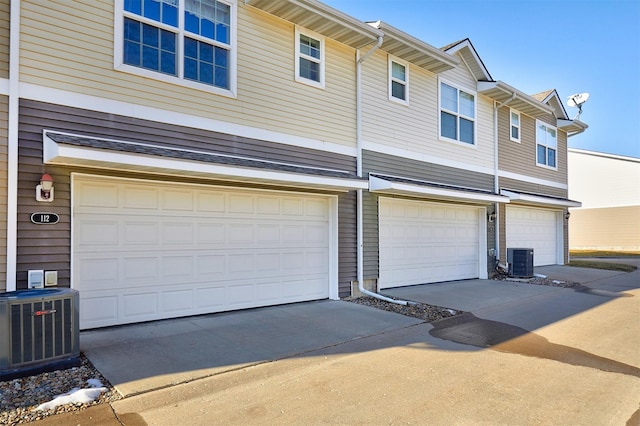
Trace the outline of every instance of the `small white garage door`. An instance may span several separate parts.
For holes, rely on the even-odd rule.
[[[424,202],[381,197],[379,201],[380,277],[380,288],[386,288],[418,284],[474,278],[481,276],[480,252],[484,252],[486,241],[480,226],[483,208]]]
[[[80,291],[80,324],[82,329],[136,322],[325,298],[329,296],[330,268],[330,198],[321,196],[289,195],[279,192],[236,189],[83,176],[73,176],[73,235],[72,286]]]
[[[507,248],[534,248],[534,266],[551,265],[561,263],[559,251],[560,244],[559,240],[562,232],[559,224],[560,212],[553,210],[522,207],[506,206],[506,238]]]

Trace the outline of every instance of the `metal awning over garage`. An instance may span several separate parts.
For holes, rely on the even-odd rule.
[[[393,194],[449,201],[469,202],[485,204],[496,203],[510,203],[508,196],[499,195],[492,192],[478,189],[464,188],[437,184],[421,181],[403,178],[375,175],[369,175],[369,191],[376,193]]]
[[[565,208],[574,207],[581,207],[581,202],[570,200],[565,198],[545,196],[541,195],[515,191],[505,189],[501,189],[500,193],[501,195],[509,198],[512,203],[532,205],[532,206],[549,207],[567,207]]]
[[[299,166],[248,158],[228,156],[182,149],[68,134],[45,131],[43,138],[43,163],[48,164],[70,166],[82,166],[103,169],[150,173],[165,176],[202,178],[229,181],[335,191],[344,191],[367,188],[367,182],[346,171]]]

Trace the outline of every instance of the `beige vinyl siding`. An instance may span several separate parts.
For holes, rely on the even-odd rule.
[[[21,72],[23,81],[38,85],[177,112],[309,138],[355,147],[355,53],[352,48],[326,39],[326,89],[319,89],[294,82],[294,25],[238,2],[238,91],[236,99],[114,70],[114,8],[113,1],[78,0],[71,3],[63,0],[46,2],[27,0],[22,3],[22,43]]]
[[[509,137],[510,133],[509,107],[499,108],[498,115],[499,159],[499,170],[505,171],[564,184],[568,183],[567,172],[567,134],[559,129],[557,135],[557,170],[537,166],[536,154],[537,150],[536,141],[536,119],[521,113],[520,143],[511,141]],[[537,120],[539,120],[556,127],[555,119],[550,115]]]
[[[363,102],[362,131],[364,143],[374,143],[419,154],[429,155],[487,168],[492,168],[494,154],[492,104],[490,100],[476,95],[477,112],[476,123],[476,146],[471,146],[440,140],[439,135],[438,82],[437,75],[409,64],[409,106],[388,100],[388,73],[387,56],[385,52],[378,51],[364,62],[362,72],[362,98]],[[446,75],[449,82],[460,84],[460,79],[466,83],[462,87],[473,90],[475,83],[470,84],[470,76],[463,70],[458,70],[454,73]],[[461,78],[465,73],[467,78]]]
[[[9,40],[10,24],[10,0],[0,0],[0,78],[8,78],[9,74],[9,46],[10,38]]]
[[[0,291],[6,290],[6,253],[7,241],[6,237],[7,233],[7,188],[8,184],[7,173],[7,156],[8,134],[8,97],[4,96],[0,96]]]

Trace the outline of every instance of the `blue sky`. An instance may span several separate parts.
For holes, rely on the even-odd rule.
[[[640,158],[640,1],[636,0],[358,0],[321,0],[325,3],[361,21],[384,21],[438,48],[460,39],[469,38],[495,81],[500,80],[530,95],[555,88],[562,100],[570,118],[574,118],[578,110],[567,105],[567,97],[575,93],[590,92],[590,98],[584,105],[580,119],[589,125],[587,131],[569,139],[569,147]]]

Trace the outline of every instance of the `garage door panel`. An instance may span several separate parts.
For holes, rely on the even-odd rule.
[[[480,239],[478,208],[472,207],[440,204],[407,200],[380,198],[379,210],[380,250],[380,284],[381,288],[478,277],[480,265],[479,261]]]
[[[330,203],[327,197],[274,193],[158,183],[133,183],[126,181],[110,184],[111,179],[79,176],[74,180],[73,255],[73,286],[81,291],[82,328],[95,327],[187,315],[324,298],[329,297],[329,233]],[[110,195],[109,203],[93,195],[89,189],[108,187]],[[110,301],[101,306],[101,299]]]
[[[539,266],[557,264],[558,262],[559,243],[558,232],[558,212],[553,210],[537,209],[533,208],[508,206],[506,210],[506,238],[507,248],[534,248],[534,265]]]

